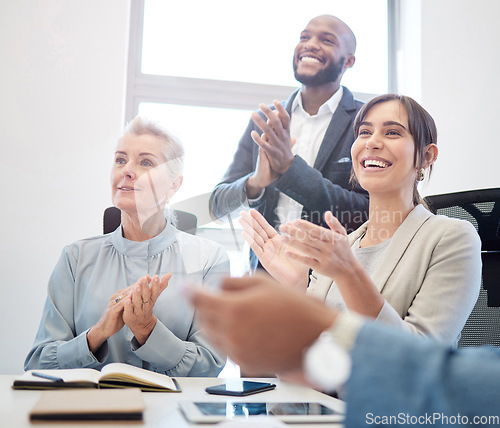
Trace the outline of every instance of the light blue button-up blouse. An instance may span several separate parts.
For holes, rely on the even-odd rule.
[[[182,293],[182,285],[186,282],[215,288],[221,279],[229,274],[229,261],[225,250],[217,243],[179,231],[169,224],[158,236],[143,242],[130,241],[122,237],[121,227],[109,234],[78,241],[65,247],[49,281],[48,294],[39,328],[32,348],[25,361],[25,369],[48,368],[76,368],[85,367],[99,369],[104,365],[113,362],[122,362],[172,376],[215,376],[221,371],[226,359],[206,342],[194,320],[194,310]],[[115,292],[132,284],[145,274],[161,276],[169,272],[173,274],[167,287],[158,298],[153,311],[158,320],[147,341],[141,347],[126,325],[106,341],[95,356],[89,349],[86,337],[87,331],[96,324],[105,310],[110,298]]]

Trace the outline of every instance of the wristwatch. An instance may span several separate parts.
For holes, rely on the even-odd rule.
[[[351,360],[349,352],[338,344],[329,331],[325,331],[320,336],[309,348],[305,353],[304,362],[304,371],[308,380],[325,391],[332,392],[337,390],[346,383],[351,371]]]
[[[306,375],[312,383],[316,384],[324,390],[330,392],[338,390],[349,378],[351,370],[351,358],[350,353],[353,348],[359,332],[363,324],[366,320],[361,316],[348,311],[342,311],[337,316],[334,322],[329,329],[325,330],[306,352],[304,358],[304,371]]]

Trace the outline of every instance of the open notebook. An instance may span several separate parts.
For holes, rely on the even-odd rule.
[[[100,371],[88,368],[78,369],[29,370],[15,380],[12,386],[15,389],[48,389],[71,388],[119,388],[134,387],[139,388],[143,391],[164,392],[180,392],[181,390],[176,380],[164,374],[158,373],[123,363],[110,363],[103,367]],[[33,372],[43,375],[48,375],[55,378],[59,378],[60,382],[33,375]]]

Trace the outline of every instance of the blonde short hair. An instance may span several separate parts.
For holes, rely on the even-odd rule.
[[[183,173],[185,153],[183,146],[179,139],[172,134],[157,122],[145,117],[137,116],[125,126],[122,136],[129,134],[138,135],[151,135],[156,137],[163,141],[164,145],[164,152],[168,161],[168,165],[172,178],[175,178]]]

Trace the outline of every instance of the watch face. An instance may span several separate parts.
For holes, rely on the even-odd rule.
[[[324,332],[313,344],[306,352],[304,360],[304,368],[306,375],[311,382],[316,385],[327,391],[334,391],[345,384],[350,374],[351,368],[351,359],[348,352],[337,344],[328,332]]]

